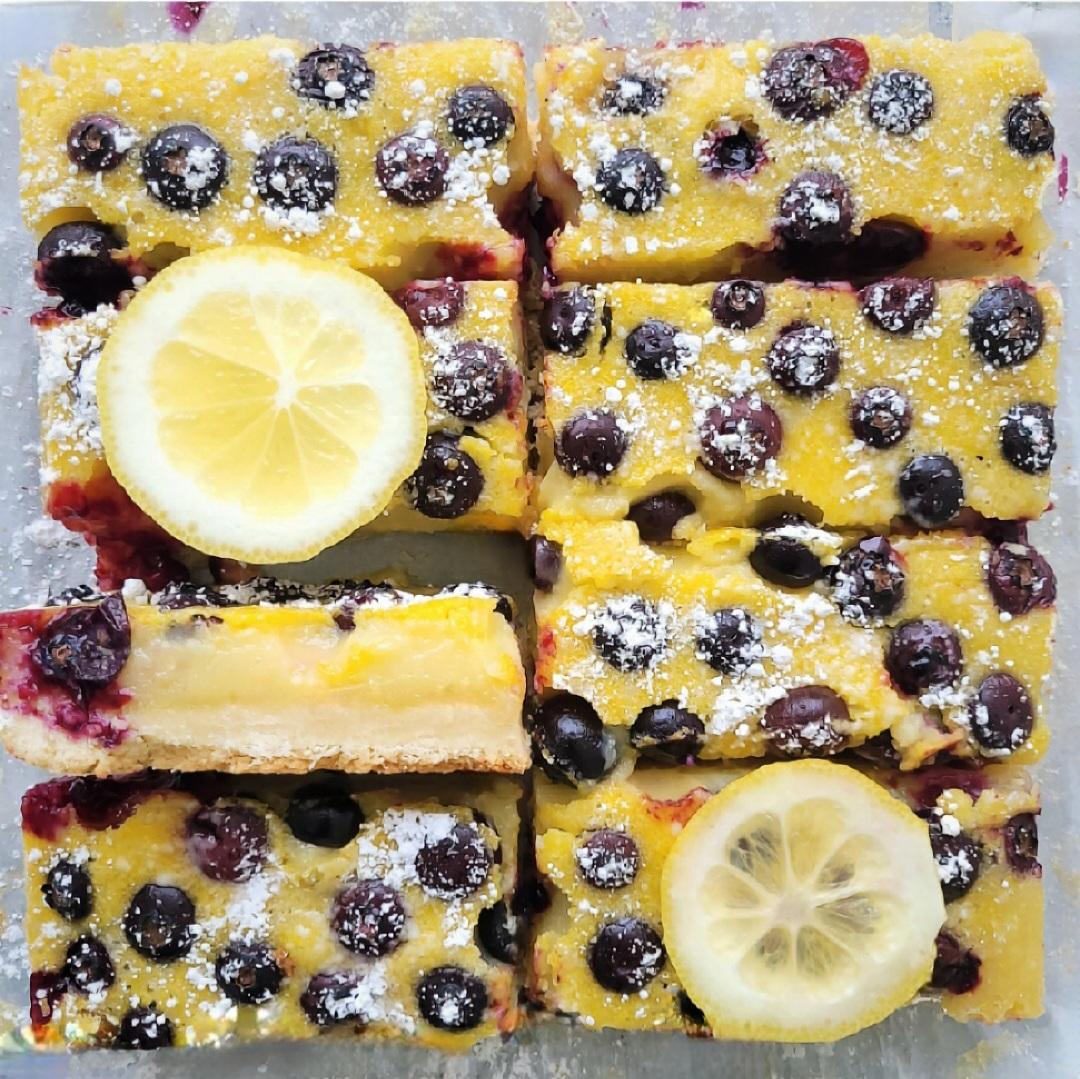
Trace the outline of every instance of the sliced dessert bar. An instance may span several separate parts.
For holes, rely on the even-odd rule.
[[[903,265],[940,276],[968,276],[995,261],[1002,272],[1031,273],[1049,239],[1038,208],[1053,170],[1054,131],[1043,96],[1048,88],[1031,43],[1019,37],[988,31],[957,42],[932,37],[839,39],[776,46],[760,41],[636,49],[608,48],[600,41],[550,48],[536,70],[541,112],[538,189],[552,204],[557,229],[550,245],[553,271],[562,280],[702,281],[744,272],[778,247],[782,266],[795,276],[831,279],[872,278]]]
[[[516,42],[476,39],[394,45],[309,44],[263,36],[221,44],[139,43],[112,49],[63,47],[53,55],[50,71],[23,68],[18,78],[21,125],[21,198],[25,222],[38,237],[60,221],[89,217],[123,230],[130,250],[146,255],[161,244],[191,250],[241,243],[287,244],[296,251],[344,260],[392,287],[421,276],[517,277],[525,245],[510,229],[520,215],[534,165],[527,124],[524,60]]]
[[[387,585],[339,585],[314,589],[259,581],[213,589],[178,587],[132,603],[119,594],[67,607],[29,608],[0,615],[0,739],[13,755],[56,771],[119,774],[143,767],[301,774],[319,767],[375,772],[524,771],[530,760],[520,718],[525,682],[516,636],[506,616],[508,601],[486,585],[462,585],[431,595],[406,593]]]
[[[285,794],[281,784],[265,783],[239,797],[217,777],[145,773],[125,780],[55,779],[30,789],[22,801],[33,1034],[42,1043],[143,1049],[211,1044],[236,1039],[355,1035],[407,1039],[453,1051],[518,1023],[515,920],[508,912],[516,878],[519,786],[510,780],[406,781],[399,788],[318,783]]]
[[[1030,286],[1017,279],[935,282],[892,277],[860,290],[735,281],[693,287],[633,284],[567,288],[553,293],[544,312],[547,469],[539,503],[586,516],[616,518],[675,494],[709,524],[750,524],[775,514],[783,499],[814,508],[828,525],[882,528],[898,515],[909,515],[920,527],[940,527],[966,506],[989,518],[1036,518],[1049,503],[1049,470],[1054,451],[1055,378],[1062,327],[1061,299],[1051,286]]]

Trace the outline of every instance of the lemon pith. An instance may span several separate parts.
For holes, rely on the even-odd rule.
[[[376,516],[419,461],[426,431],[424,378],[415,337],[406,318],[375,282],[346,267],[271,248],[236,247],[184,258],[155,277],[122,314],[103,351],[97,383],[104,449],[111,469],[136,503],[170,533],[201,552],[258,562],[295,561],[310,557]]]
[[[671,960],[690,997],[701,1007],[718,1037],[759,1040],[822,1041],[838,1039],[877,1022],[909,1000],[929,978],[944,909],[939,879],[925,826],[908,808],[853,769],[819,760],[768,765],[734,782],[703,805],[676,840],[664,866],[662,892],[664,936]]]

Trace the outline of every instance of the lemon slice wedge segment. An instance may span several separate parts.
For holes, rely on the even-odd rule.
[[[346,267],[273,248],[241,246],[184,257],[157,275],[123,311],[102,353],[96,384],[104,448],[111,471],[137,504],[169,533],[201,552],[259,563],[299,561],[313,556],[376,516],[419,462],[426,434],[426,391],[416,338],[405,315],[373,280]]]
[[[717,1037],[748,1040],[833,1041],[877,1022],[908,1001],[930,979],[936,938],[945,916],[939,876],[925,823],[884,789],[850,767],[812,760],[764,766],[730,784],[699,809],[673,844],[662,873],[662,920],[669,956],[690,998],[703,1010]]]

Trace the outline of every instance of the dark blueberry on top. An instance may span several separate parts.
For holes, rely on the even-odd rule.
[[[578,845],[575,851],[575,859],[583,878],[593,887],[610,890],[626,887],[634,880],[640,867],[641,857],[637,843],[626,833],[608,829],[599,829]]]
[[[487,880],[493,861],[492,853],[478,829],[474,825],[459,823],[454,825],[449,834],[437,840],[426,840],[416,855],[415,870],[421,886],[428,894],[445,899],[460,898],[471,894],[480,888]]]
[[[671,541],[676,524],[685,517],[695,512],[696,508],[692,499],[681,491],[670,490],[647,496],[631,505],[626,518],[636,524],[641,541],[650,542],[666,542]]]
[[[449,127],[453,134],[466,145],[491,145],[504,137],[514,121],[513,109],[495,89],[485,85],[471,85],[457,89],[450,99],[448,109]]]
[[[124,264],[114,259],[113,253],[121,248],[121,240],[111,228],[91,221],[63,222],[49,230],[39,243],[36,254],[35,281],[44,290],[86,310],[94,310],[98,305],[115,303],[121,292],[133,287],[130,271]]]
[[[1039,475],[1050,469],[1057,448],[1053,408],[1042,403],[1024,403],[1011,406],[999,423],[999,440],[1003,456],[1014,467],[1029,475]]]
[[[845,724],[851,720],[845,700],[826,685],[808,685],[792,689],[784,696],[768,706],[761,721],[761,726],[773,749],[781,755],[790,757],[831,756],[845,747],[846,737],[836,729],[836,723]]]
[[[446,177],[450,162],[446,151],[433,137],[405,133],[387,140],[376,153],[376,174],[381,187],[392,200],[404,205],[422,205],[438,199],[446,190]]]
[[[366,1025],[369,1018],[362,1008],[361,978],[355,971],[323,971],[313,976],[298,1000],[307,1018],[314,1024],[321,1027],[350,1023],[360,1026]]]
[[[241,882],[249,879],[260,869],[266,858],[268,845],[266,819],[251,807],[236,805],[214,805],[203,807],[191,814],[187,822],[187,851],[192,860],[204,874],[212,880],[232,882]]]
[[[78,607],[65,612],[52,619],[34,644],[30,654],[33,662],[46,679],[63,684],[74,690],[104,686],[113,680],[123,668],[130,653],[130,625],[122,597],[113,594],[94,607]]]
[[[704,742],[705,724],[700,718],[671,699],[645,708],[638,714],[629,732],[630,744],[645,757],[665,763],[684,763],[699,753]]]
[[[987,675],[980,684],[969,710],[971,730],[979,746],[990,755],[1008,755],[1022,746],[1032,732],[1034,717],[1032,701],[1025,687],[1012,675],[1002,672]]]
[[[477,422],[489,419],[505,408],[510,394],[513,373],[500,349],[477,340],[457,341],[447,352],[436,359],[431,378],[431,395],[436,404],[460,419]]]
[[[631,331],[626,340],[625,353],[628,366],[643,380],[673,379],[682,375],[693,362],[694,354],[687,344],[681,330],[669,323],[655,318],[648,318]]]
[[[953,827],[947,831],[943,828],[941,816],[933,816],[929,822],[931,847],[938,869],[944,900],[949,903],[968,893],[978,877],[982,861],[982,851],[978,841],[960,829],[954,818],[949,818]]]
[[[666,961],[666,951],[659,933],[644,920],[634,917],[625,917],[605,925],[601,928],[588,946],[587,961],[594,977],[601,986],[614,992],[625,994],[634,993],[642,989],[659,974]]]
[[[873,125],[891,134],[909,135],[932,117],[934,109],[934,93],[929,80],[923,75],[913,71],[894,69],[878,75],[872,82],[867,97],[868,117]]]
[[[765,358],[765,363],[774,382],[787,392],[802,396],[806,396],[826,388],[834,383],[839,372],[840,356],[835,337],[830,330],[797,321],[780,332]]]
[[[599,779],[615,765],[616,745],[591,704],[583,698],[565,693],[546,700],[537,712],[532,733],[542,766],[553,778],[574,782]]]
[[[528,542],[528,553],[531,579],[538,591],[551,592],[555,586],[562,568],[562,550],[561,545],[541,535],[533,535]]]
[[[41,889],[47,905],[68,921],[78,921],[89,914],[93,904],[93,889],[90,876],[85,866],[66,859],[58,860],[49,870],[46,879]]]
[[[172,1046],[174,1041],[174,1030],[172,1022],[154,1007],[133,1007],[126,1012],[121,1019],[113,1044],[114,1048],[130,1050],[153,1050]]]
[[[851,429],[856,438],[873,448],[881,449],[891,447],[901,441],[909,431],[912,423],[912,412],[910,402],[902,393],[890,386],[873,386],[862,391],[852,399],[849,416]]]
[[[661,660],[666,649],[667,632],[659,611],[653,603],[639,596],[619,596],[608,601],[602,611],[597,613],[592,632],[594,644],[601,657],[610,665],[621,672],[631,673],[648,669]]]
[[[919,527],[930,529],[940,527],[951,521],[964,504],[964,488],[962,476],[954,462],[945,454],[930,454],[916,457],[906,465],[899,476],[898,489],[905,512]]]
[[[341,108],[354,110],[370,98],[375,82],[375,73],[360,50],[347,44],[325,44],[308,52],[298,61],[292,82],[293,89],[299,96],[328,108]]]
[[[933,966],[930,983],[933,988],[956,994],[971,992],[979,983],[981,960],[974,952],[963,947],[957,939],[950,933],[943,931],[936,936],[936,955]]]
[[[720,325],[730,329],[746,330],[756,326],[762,319],[765,309],[765,290],[763,284],[741,279],[719,283],[714,290],[710,305],[714,320]]]
[[[113,170],[121,163],[134,141],[133,137],[115,117],[103,114],[90,114],[75,121],[69,130],[66,142],[68,155],[71,161],[84,171],[99,173]]]
[[[850,239],[854,215],[853,201],[846,182],[835,173],[811,169],[796,176],[786,187],[779,200],[776,227],[781,237],[787,242],[814,246],[843,243]]]
[[[416,509],[423,515],[436,519],[454,519],[462,516],[476,504],[483,490],[484,480],[482,470],[473,457],[461,448],[457,438],[445,433],[435,432],[429,434],[417,469],[406,482],[406,492]]]
[[[505,901],[500,900],[491,906],[481,911],[477,921],[477,940],[484,953],[501,963],[516,964],[520,957],[520,921],[510,910]]]
[[[818,557],[806,543],[800,533],[810,527],[805,519],[795,514],[784,514],[761,526],[759,538],[749,557],[750,566],[765,580],[784,587],[799,588],[809,587],[822,576],[823,567]]]
[[[179,124],[164,129],[153,136],[143,148],[141,162],[143,179],[151,196],[172,209],[184,211],[204,209],[212,203],[228,179],[229,162],[226,151],[212,135],[194,124]]]
[[[473,1029],[481,1023],[488,1004],[488,993],[483,981],[478,977],[457,966],[446,965],[429,970],[419,981],[416,988],[416,998],[420,1013],[427,1022],[438,1029],[457,1031]]]
[[[809,121],[831,114],[855,91],[860,88],[869,68],[869,60],[865,48],[853,39],[838,38],[814,43],[801,43],[781,49],[773,54],[763,74],[765,96],[780,116],[787,120]]]
[[[614,413],[606,409],[590,409],[577,412],[562,428],[555,443],[555,456],[560,466],[571,476],[587,476],[593,479],[604,479],[619,466],[628,447],[628,437]]]
[[[405,312],[414,328],[421,329],[429,326],[438,327],[452,324],[460,315],[465,303],[465,287],[460,283],[449,280],[410,284],[395,292],[393,298]]]
[[[999,609],[1016,616],[1025,614],[1036,607],[1051,607],[1056,600],[1056,578],[1048,561],[1034,548],[1027,544],[1006,542],[994,547],[988,565],[988,583],[994,602]]]
[[[962,673],[963,663],[962,650],[959,638],[955,631],[943,622],[933,619],[921,619],[907,622],[892,631],[885,655],[885,666],[898,689],[907,695],[914,696],[953,685]]]
[[[140,954],[156,960],[171,960],[187,954],[194,941],[195,907],[188,895],[178,887],[151,883],[141,887],[131,900],[123,917],[123,930],[129,942]]]
[[[85,933],[77,938],[68,945],[63,970],[69,986],[82,995],[97,994],[110,987],[115,982],[115,970],[107,948],[97,937]]]
[[[338,182],[338,166],[332,153],[315,139],[286,136],[260,149],[253,171],[253,181],[259,197],[271,206],[286,210],[296,208],[309,211],[321,211],[335,199]]]
[[[1006,139],[1010,147],[1026,158],[1053,151],[1055,133],[1053,124],[1041,104],[1041,98],[1037,95],[1027,95],[1012,103],[1006,115],[1004,125]]]
[[[1023,286],[998,284],[986,287],[970,310],[967,329],[972,348],[994,368],[1008,368],[1021,364],[1032,356],[1042,344],[1044,333],[1044,315],[1039,298]]]
[[[779,454],[782,441],[781,421],[773,408],[756,395],[726,399],[708,409],[700,428],[701,460],[709,472],[721,479],[739,480],[760,470]]]
[[[545,301],[540,321],[540,333],[544,344],[548,349],[565,354],[575,353],[582,349],[595,322],[595,305],[592,293],[587,288],[579,287],[557,291]]]
[[[937,299],[937,288],[933,280],[901,277],[889,277],[865,286],[859,293],[862,313],[875,325],[886,332],[894,334],[909,334],[920,328],[932,317]]]
[[[646,115],[661,107],[666,95],[666,89],[663,83],[649,76],[638,74],[623,73],[606,84],[602,98],[602,107],[605,111],[618,115]]]
[[[363,814],[357,802],[346,793],[318,786],[303,787],[293,796],[284,815],[285,822],[295,837],[302,842],[324,848],[339,849],[348,843],[356,836],[363,821]]]
[[[762,633],[756,621],[750,613],[740,607],[726,607],[711,613],[704,618],[696,629],[695,655],[706,662],[711,668],[721,673],[731,675],[741,674],[752,666],[763,654]]]
[[[371,957],[380,957],[388,954],[396,948],[400,942],[406,925],[406,908],[400,892],[379,880],[364,880],[347,885],[336,895],[331,912],[331,925],[335,934],[344,947],[356,954]]]
[[[738,124],[725,123],[708,132],[697,148],[696,157],[703,170],[712,175],[728,177],[745,177],[754,173],[765,160],[764,146],[753,130]]]
[[[617,211],[632,215],[643,214],[658,205],[664,193],[665,175],[656,158],[641,148],[622,148],[600,167],[597,174],[597,182],[603,201]]]
[[[1023,813],[1014,816],[1007,821],[1003,833],[1004,848],[1008,863],[1014,871],[1026,874],[1041,875],[1041,865],[1038,860],[1039,843],[1036,817],[1030,813]]]
[[[237,1003],[256,1005],[266,1002],[278,993],[284,976],[284,972],[267,943],[260,941],[247,941],[236,939],[231,941],[215,960],[215,972],[217,984],[226,997]]]

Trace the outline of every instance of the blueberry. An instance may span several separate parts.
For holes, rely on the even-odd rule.
[[[46,1027],[56,1016],[56,1008],[68,989],[67,981],[63,971],[37,969],[30,972],[29,980],[29,1014],[32,1026],[36,1028]]]
[[[476,827],[470,824],[457,823],[448,835],[436,840],[426,839],[415,857],[416,874],[422,888],[430,895],[449,900],[470,895],[482,887],[488,878],[493,862],[492,852]]]
[[[188,855],[205,876],[215,881],[240,882],[250,879],[262,866],[266,859],[268,845],[266,820],[261,814],[246,806],[222,804],[200,808],[189,816],[186,826]]]
[[[901,277],[888,277],[864,287],[859,293],[862,313],[877,327],[890,334],[909,334],[925,325],[933,315],[937,300],[937,288],[933,280]]]
[[[886,538],[881,536],[870,536],[858,541],[843,552],[832,575],[833,598],[845,618],[851,622],[864,623],[885,618],[897,611],[903,601],[906,589],[906,574],[898,554]]]
[[[684,763],[690,758],[697,756],[704,744],[705,726],[701,718],[684,708],[673,698],[656,705],[647,706],[638,714],[629,732],[629,739],[632,746],[645,757],[665,763]]]
[[[121,1018],[113,1046],[118,1049],[137,1050],[152,1050],[172,1046],[174,1042],[174,1030],[172,1022],[154,1007],[132,1007]]]
[[[880,449],[891,447],[901,441],[911,429],[912,413],[910,402],[902,393],[890,386],[873,386],[862,391],[852,399],[849,417],[851,429],[855,437],[870,447]]]
[[[637,526],[640,539],[645,542],[658,543],[671,541],[676,524],[685,517],[695,512],[696,508],[692,499],[681,491],[670,490],[647,496],[631,505],[626,517]]]
[[[418,468],[406,482],[406,493],[419,513],[434,519],[454,519],[462,516],[476,505],[484,486],[484,475],[474,458],[461,448],[457,438],[446,433],[435,432],[429,434]]]
[[[78,921],[90,914],[93,904],[93,889],[90,876],[85,866],[62,858],[49,869],[45,882],[41,888],[46,904],[67,921]]]
[[[375,84],[375,74],[361,50],[349,45],[325,44],[308,52],[298,62],[292,82],[293,89],[300,97],[317,103],[327,108],[341,108],[355,111],[361,103],[369,100]]]
[[[394,295],[394,299],[405,312],[414,328],[421,330],[427,326],[438,327],[452,324],[460,315],[465,303],[465,287],[460,283],[448,279],[443,281],[429,282],[415,282],[400,289]]]
[[[528,542],[529,562],[532,580],[537,590],[543,592],[549,592],[553,590],[560,574],[562,565],[562,550],[561,545],[541,535],[533,535]]]
[[[601,105],[604,110],[615,115],[646,115],[657,110],[662,106],[666,96],[666,88],[663,83],[654,78],[641,74],[623,73],[606,84],[602,96]]]
[[[714,320],[720,325],[730,329],[744,330],[752,328],[760,322],[765,313],[765,288],[760,283],[741,279],[719,283],[712,294],[710,306]]]
[[[131,900],[123,917],[122,926],[127,940],[140,954],[156,960],[170,960],[186,955],[194,942],[195,908],[187,893],[177,887],[158,884],[148,884],[139,889]]]
[[[379,957],[389,954],[401,943],[406,923],[406,908],[402,897],[397,890],[378,880],[364,880],[347,885],[338,892],[331,910],[331,928],[344,947],[356,954],[369,957]]]
[[[765,363],[774,382],[787,392],[801,396],[807,396],[831,386],[836,380],[840,366],[840,356],[835,337],[830,330],[797,321],[783,329],[775,340],[765,358]]]
[[[590,290],[580,287],[555,292],[545,301],[540,321],[540,334],[546,349],[565,354],[575,353],[581,351],[595,322],[595,302]]]
[[[998,756],[1007,755],[1020,748],[1031,735],[1034,719],[1033,703],[1025,687],[1012,675],[1002,672],[997,672],[984,677],[969,708],[971,730],[979,746],[990,755]]]
[[[380,185],[391,200],[404,205],[422,205],[438,199],[446,190],[446,177],[450,162],[448,153],[434,138],[405,132],[388,140],[381,146],[376,155],[376,174]]]
[[[637,215],[650,211],[659,204],[664,193],[665,175],[656,158],[641,148],[622,148],[600,167],[597,174],[597,184],[603,201],[613,209],[631,215]]]
[[[322,210],[334,201],[338,184],[338,167],[332,153],[313,138],[302,139],[292,136],[286,136],[260,149],[253,171],[253,181],[259,197],[270,206],[286,210],[294,208],[313,212]]]
[[[687,342],[686,337],[676,326],[658,319],[650,318],[637,325],[628,335],[625,346],[625,353],[628,366],[639,377],[645,380],[675,379],[684,373],[694,360],[694,352]]]
[[[438,356],[433,367],[430,390],[433,401],[439,406],[462,420],[477,422],[489,419],[505,408],[510,395],[513,375],[504,355],[499,349],[477,340],[458,341],[443,355]]]
[[[323,971],[312,976],[300,998],[300,1005],[308,1019],[314,1024],[321,1027],[350,1023],[360,1026],[366,1025],[370,1018],[362,1009],[361,979],[358,973],[351,971]]]
[[[625,833],[609,829],[600,829],[590,834],[575,850],[575,859],[583,878],[595,888],[610,890],[620,889],[631,884],[637,875],[641,862],[640,850],[633,838]]]
[[[246,941],[237,939],[231,941],[215,960],[215,972],[217,984],[226,997],[237,1003],[255,1005],[265,1003],[278,993],[285,973],[278,963],[269,945],[260,941]]]
[[[930,984],[933,988],[956,994],[970,992],[979,984],[981,960],[974,952],[963,947],[951,933],[940,931],[935,939],[936,953],[932,971]]]
[[[341,849],[356,836],[363,821],[363,814],[357,802],[346,793],[318,786],[308,786],[300,789],[291,800],[284,815],[285,823],[300,842],[320,847],[334,849]]]
[[[782,441],[781,421],[773,408],[756,395],[725,399],[708,409],[700,429],[701,460],[709,472],[721,479],[739,480],[760,470],[779,454]]]
[[[1014,467],[1029,475],[1039,475],[1049,470],[1057,449],[1053,408],[1042,403],[1025,403],[1012,406],[999,423],[999,440],[1003,456]]]
[[[428,1023],[436,1028],[457,1031],[473,1029],[480,1024],[488,1004],[488,993],[483,981],[478,977],[457,966],[445,965],[430,970],[422,976],[416,987],[416,999],[421,1014]]]
[[[1011,868],[1018,873],[1028,874],[1041,876],[1041,865],[1038,860],[1038,830],[1035,816],[1029,812],[1012,816],[1007,822],[1003,831],[1003,839],[1006,858]]]
[[[48,680],[63,684],[77,693],[106,685],[117,677],[128,659],[131,645],[130,625],[124,603],[119,595],[111,595],[95,606],[73,608],[52,618],[31,649],[32,662]]]
[[[228,155],[222,145],[210,134],[194,124],[178,124],[164,129],[152,136],[142,151],[141,168],[144,181],[151,196],[172,209],[184,211],[200,211],[211,204],[227,181],[229,169]]]
[[[987,575],[989,588],[996,606],[1001,610],[1015,616],[1026,614],[1036,607],[1052,607],[1056,600],[1056,578],[1047,560],[1034,548],[1027,544],[1006,542],[995,547],[990,556]]]
[[[844,237],[830,242],[799,244],[788,237],[787,242],[775,255],[779,266],[787,276],[809,281],[872,280],[895,272],[926,254],[930,244],[930,234],[910,223],[890,218],[873,218],[864,222],[857,235]]]
[[[571,476],[585,476],[597,480],[606,478],[619,466],[628,446],[628,437],[613,412],[606,409],[588,409],[577,413],[568,420],[559,433],[555,444],[555,456],[560,466]]]
[[[809,527],[806,520],[794,514],[784,514],[762,526],[760,536],[749,557],[750,566],[765,580],[783,587],[796,588],[809,587],[822,576],[823,567],[818,557],[799,535],[800,531]]]
[[[722,124],[707,133],[697,148],[696,155],[698,162],[706,173],[716,176],[742,178],[752,175],[765,161],[764,144],[754,131],[740,125]]]
[[[773,54],[763,74],[765,96],[779,115],[786,120],[810,121],[831,114],[855,91],[860,88],[869,68],[869,61],[865,48],[853,39],[839,38],[813,43],[801,43],[781,49]]]
[[[575,782],[599,779],[615,765],[616,745],[589,702],[580,697],[564,693],[546,700],[537,712],[532,734],[541,763],[553,778]]]
[[[953,685],[960,678],[963,668],[962,648],[957,632],[943,622],[933,619],[920,619],[907,622],[892,631],[885,653],[885,666],[894,683],[903,694],[914,696]]]
[[[107,948],[97,937],[85,933],[77,938],[68,945],[63,970],[69,986],[82,995],[98,994],[109,988],[115,982],[115,970]]]
[[[121,249],[122,244],[116,233],[108,227],[91,221],[72,221],[56,225],[45,234],[37,248],[35,274],[37,285],[50,294],[56,295],[86,311],[95,310],[100,304],[115,304],[121,292],[133,288],[131,273],[126,265],[113,257],[113,253]]]
[[[827,686],[808,685],[795,688],[768,706],[761,721],[761,727],[775,751],[786,757],[831,756],[846,746],[846,737],[836,729],[836,723],[845,724],[850,723],[850,714],[844,699]]]
[[[91,114],[82,117],[74,122],[67,135],[67,152],[70,159],[80,170],[96,173],[111,171],[121,163],[134,140],[132,136],[115,117],[103,114]]]
[[[786,242],[816,246],[843,243],[850,240],[854,216],[853,201],[846,182],[835,173],[811,169],[798,175],[786,187],[779,200],[776,227],[779,234]]]
[[[964,486],[960,471],[948,456],[941,454],[931,454],[916,457],[906,465],[899,476],[898,489],[905,512],[921,528],[938,528],[952,520],[964,504]]]
[[[1025,157],[1032,157],[1042,153],[1053,152],[1055,133],[1053,125],[1041,104],[1041,98],[1035,94],[1022,97],[1013,103],[1006,114],[1004,125],[1006,140],[1010,147]]]
[[[763,655],[762,632],[754,617],[741,607],[726,607],[713,612],[703,618],[696,630],[695,643],[695,655],[706,662],[712,669],[727,675],[738,675],[749,669]]]
[[[955,835],[942,829],[940,815],[930,818],[929,827],[931,846],[937,865],[945,902],[950,903],[966,894],[974,884],[979,874],[982,861],[982,851],[978,842],[961,829]]]
[[[479,144],[489,146],[503,139],[514,122],[513,110],[503,97],[491,87],[483,85],[470,85],[457,90],[450,99],[448,110],[449,126],[453,134],[462,142],[469,145]]]
[[[644,920],[634,917],[624,917],[601,927],[587,948],[587,961],[594,978],[602,987],[621,994],[637,993],[659,974],[666,961],[666,953],[660,934]]]
[[[906,70],[892,69],[877,76],[872,82],[867,97],[868,117],[873,125],[891,134],[909,135],[929,120],[934,112],[934,93],[929,80],[919,73]]]
[[[499,962],[514,965],[519,962],[521,949],[519,920],[509,909],[504,900],[500,900],[480,912],[477,923],[477,941],[487,955]]]
[[[662,659],[666,649],[667,639],[666,627],[656,606],[648,600],[637,596],[618,596],[608,601],[596,618],[592,633],[595,647],[603,659],[618,671],[632,673],[651,668]]]
[[[1044,314],[1039,298],[1026,288],[1019,285],[997,284],[984,289],[969,312],[967,331],[972,348],[994,368],[1010,368],[1025,362],[1040,348],[1044,335]]]

